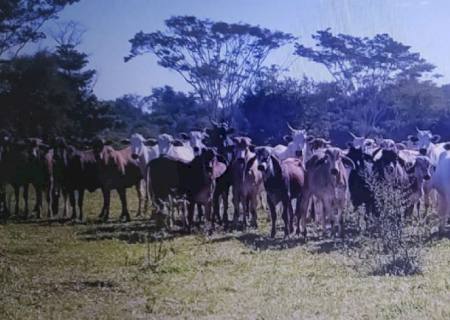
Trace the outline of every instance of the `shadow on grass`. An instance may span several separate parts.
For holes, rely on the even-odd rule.
[[[92,224],[88,225],[86,230],[84,230],[76,233],[81,240],[90,241],[108,240],[117,239],[131,244],[140,243],[145,243],[163,240],[168,240],[189,234],[182,229],[178,227],[168,230],[156,221],[147,219],[140,220],[136,220],[126,223],[116,222]]]

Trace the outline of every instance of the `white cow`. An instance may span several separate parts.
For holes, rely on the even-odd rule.
[[[194,130],[189,132],[189,134],[184,133],[180,134],[180,135],[183,140],[183,142],[184,146],[188,146],[192,148],[193,151],[195,156],[200,155],[204,149],[208,148],[207,147],[204,143],[205,139],[209,137],[207,133],[203,131],[198,130]]]
[[[282,161],[288,158],[296,158],[301,155],[303,159],[303,162],[307,161],[308,155],[307,145],[308,136],[306,130],[301,130],[292,128],[288,123],[287,125],[290,131],[290,136],[285,137],[285,140],[289,142],[287,146],[282,145],[278,145],[273,148],[273,152],[278,158],[278,159]]]
[[[184,162],[191,162],[195,156],[193,150],[188,143],[183,144],[183,142],[177,139],[175,139],[169,134],[161,134],[157,137],[160,156],[168,156],[177,160],[180,160]]]
[[[441,233],[444,231],[446,223],[450,213],[450,152],[444,149],[444,151],[440,153],[435,172],[433,173],[430,186],[437,191],[438,195],[438,214],[440,219],[439,228],[439,232]]]

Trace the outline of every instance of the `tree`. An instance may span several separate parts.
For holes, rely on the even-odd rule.
[[[164,21],[168,29],[164,32],[159,31],[150,33],[139,32],[130,40],[131,46],[130,55],[125,57],[125,61],[146,53],[153,53],[158,59],[158,63],[163,67],[176,71],[194,90],[205,104],[209,105],[212,119],[221,116],[229,117],[239,98],[253,85],[255,80],[264,69],[264,63],[268,55],[274,50],[292,41],[294,37],[290,34],[241,23],[214,22],[207,19],[202,20],[192,16],[175,16]]]
[[[410,52],[410,47],[394,40],[387,34],[377,34],[373,38],[359,37],[343,34],[334,35],[329,28],[318,32],[311,37],[317,41],[316,48],[309,48],[297,42],[295,54],[324,65],[344,93],[348,95],[360,89],[371,87],[375,88],[379,91],[389,85],[402,80],[415,79],[419,78],[423,75],[432,72],[436,67],[426,62],[418,53]]]
[[[353,125],[351,129],[363,135],[378,134],[382,131],[381,126],[386,119],[392,118],[395,112],[383,97],[384,90],[399,83],[421,79],[425,75],[429,75],[436,67],[427,62],[419,54],[410,51],[410,47],[394,40],[387,34],[377,34],[373,38],[365,37],[359,37],[342,34],[334,35],[329,29],[319,31],[311,37],[317,41],[316,48],[309,48],[297,42],[295,54],[324,65],[335,81],[342,97],[335,100],[342,109],[351,117]]]
[[[72,4],[80,0],[2,0],[0,3],[0,57],[3,57],[6,53],[11,52],[15,58],[27,43],[37,41],[45,37],[44,33],[40,31],[45,22],[57,18],[57,14],[67,5]]]

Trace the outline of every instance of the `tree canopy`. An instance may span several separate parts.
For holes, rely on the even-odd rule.
[[[209,105],[212,118],[228,117],[242,95],[253,85],[255,80],[264,68],[264,63],[270,52],[292,41],[294,37],[290,34],[241,23],[214,22],[208,19],[201,19],[191,16],[174,16],[165,21],[168,30],[148,33],[139,32],[130,40],[131,46],[130,55],[125,58],[125,62],[143,53],[152,53],[158,58],[158,62],[162,67],[174,70],[190,85],[203,102]]]

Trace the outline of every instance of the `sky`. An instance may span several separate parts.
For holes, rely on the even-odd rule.
[[[317,31],[330,27],[333,33],[344,33],[359,36],[372,36],[379,33],[388,33],[396,40],[412,47],[412,51],[419,52],[428,61],[437,66],[437,72],[443,75],[439,83],[450,83],[450,1],[446,0],[81,0],[80,2],[64,9],[60,14],[59,21],[78,21],[86,30],[80,50],[89,54],[90,66],[99,72],[94,90],[98,97],[104,99],[113,99],[126,94],[149,95],[154,87],[170,85],[178,90],[187,91],[191,88],[174,72],[159,66],[155,58],[149,54],[135,58],[125,64],[123,57],[129,54],[130,46],[129,41],[138,31],[151,32],[165,29],[164,20],[174,15],[194,15],[200,18],[208,18],[215,21],[242,22],[291,33],[299,38],[299,42],[313,46],[311,35]],[[308,76],[318,80],[327,80],[329,76],[322,66],[294,56],[292,47],[284,47],[271,55],[266,63],[275,63],[290,69],[289,75],[296,77]],[[40,48],[50,46],[50,41],[38,44]],[[48,30],[52,28],[50,24],[44,27]]]

